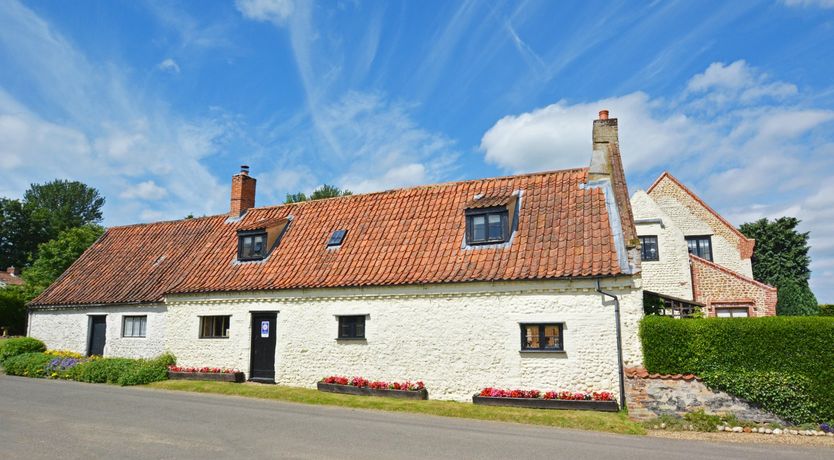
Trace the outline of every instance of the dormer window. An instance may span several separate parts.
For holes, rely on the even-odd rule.
[[[264,259],[267,254],[267,233],[263,231],[259,231],[255,232],[239,232],[238,260],[244,261],[249,260],[257,260]]]
[[[510,234],[509,227],[509,215],[507,207],[503,206],[496,206],[494,207],[470,209],[466,210],[466,236],[467,244],[473,245],[486,244],[495,244],[507,242]]]

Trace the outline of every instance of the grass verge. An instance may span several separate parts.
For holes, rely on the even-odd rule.
[[[396,412],[403,412],[450,417],[507,422],[626,434],[645,434],[646,430],[638,423],[628,419],[625,413],[609,413],[586,411],[541,410],[517,408],[479,406],[468,403],[435,400],[417,401],[326,393],[311,389],[281,386],[176,380],[149,383],[149,387],[171,390],[230,395],[317,405],[325,405]]]

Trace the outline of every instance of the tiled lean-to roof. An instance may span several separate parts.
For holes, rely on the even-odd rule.
[[[63,276],[32,302],[32,306],[145,302],[161,301],[167,293],[182,293],[371,286],[605,276],[621,274],[602,188],[580,187],[587,179],[587,169],[575,169],[490,179],[456,182],[275,206],[249,209],[240,219],[229,219],[227,215],[111,228],[71,266]],[[506,199],[519,190],[517,230],[508,244],[483,247],[466,247],[464,210],[476,195]],[[237,262],[238,230],[259,227],[289,217],[289,225],[279,242],[266,259],[253,262]],[[335,249],[325,247],[332,233],[340,228],[348,230],[342,246]]]

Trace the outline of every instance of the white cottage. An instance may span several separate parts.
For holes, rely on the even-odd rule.
[[[617,121],[603,112],[594,125],[591,167],[433,185],[276,206],[254,207],[256,181],[245,168],[233,178],[230,214],[110,228],[66,273],[30,305],[29,334],[46,342],[47,347],[108,356],[149,357],[170,350],[181,365],[240,368],[251,380],[312,388],[324,376],[336,374],[387,380],[424,380],[432,398],[466,400],[485,386],[583,391],[608,390],[621,395],[617,334],[621,328],[622,360],[631,367],[642,363],[637,331],[643,309],[637,242],[617,140]]]

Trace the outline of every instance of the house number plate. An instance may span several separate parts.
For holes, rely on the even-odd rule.
[[[270,321],[262,321],[261,324],[261,330],[260,330],[262,339],[263,338],[269,338]]]

